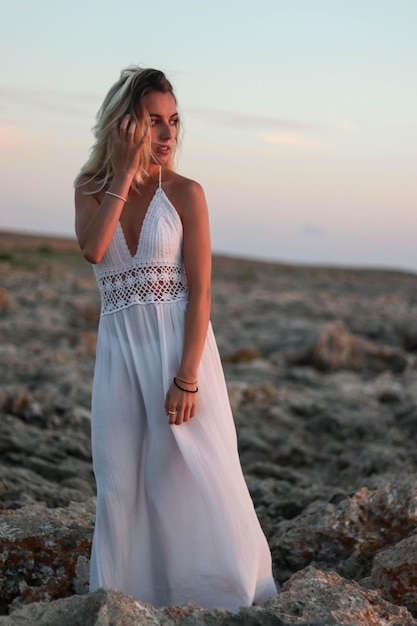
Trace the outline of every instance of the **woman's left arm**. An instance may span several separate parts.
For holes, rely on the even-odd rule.
[[[211,253],[208,211],[203,190],[199,184],[193,181],[188,181],[181,198],[181,217],[183,225],[183,257],[189,292],[189,300],[185,320],[185,332],[182,359],[177,373],[178,383],[184,390],[180,389],[173,383],[167,393],[165,405],[170,424],[181,424],[192,418],[195,413],[198,393],[191,393],[196,387],[195,383],[209,324],[211,299],[210,291],[211,281]]]

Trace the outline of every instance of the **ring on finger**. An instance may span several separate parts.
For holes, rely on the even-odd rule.
[[[170,411],[169,409],[168,414],[173,415],[174,415],[178,412],[174,411]]]

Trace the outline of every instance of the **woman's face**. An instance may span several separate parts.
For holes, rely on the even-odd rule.
[[[177,134],[177,127],[179,118],[174,98],[170,92],[163,93],[156,91],[151,91],[145,98],[145,105],[151,120],[150,138],[152,151],[158,163],[163,165],[168,161],[176,140]]]

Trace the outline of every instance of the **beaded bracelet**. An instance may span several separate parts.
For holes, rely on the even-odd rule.
[[[175,386],[179,389],[185,392],[190,393],[197,393],[198,391],[198,387],[197,385],[195,390],[190,390],[186,389],[178,384],[177,382],[177,378],[175,376],[173,380]]]
[[[121,200],[125,203],[127,202],[127,199],[119,195],[109,191],[105,191],[105,194],[107,194],[111,196],[115,197]]]

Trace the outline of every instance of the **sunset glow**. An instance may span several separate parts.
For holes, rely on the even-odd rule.
[[[416,197],[417,89],[414,77],[417,58],[417,4],[413,1],[363,0],[335,4],[332,0],[286,2],[279,0],[262,0],[256,4],[235,0],[202,4],[185,0],[176,4],[163,0],[157,6],[127,1],[122,9],[117,1],[56,3],[46,0],[25,7],[25,21],[19,17],[19,2],[0,0],[2,16],[0,45],[4,62],[0,71],[0,144],[2,193],[0,213],[0,228],[68,235],[73,236],[73,180],[91,147],[94,116],[105,94],[123,67],[134,64],[164,69],[175,86],[186,129],[178,171],[202,183],[209,202],[214,252],[291,262],[383,266],[417,270],[414,234],[417,230]]]

